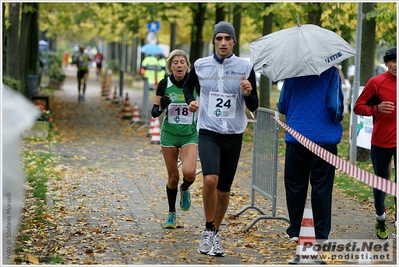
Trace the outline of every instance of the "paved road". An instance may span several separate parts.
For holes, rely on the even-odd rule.
[[[122,119],[123,100],[116,104],[101,96],[101,88],[92,71],[90,75],[85,101],[78,102],[75,71],[72,67],[67,70],[68,78],[62,90],[56,92],[51,104],[52,112],[62,141],[56,143],[28,144],[31,149],[50,152],[62,156],[57,168],[62,173],[62,180],[49,179],[48,203],[53,212],[55,227],[49,230],[52,237],[49,246],[53,246],[66,264],[127,264],[131,265],[178,264],[209,264],[213,265],[224,264],[286,264],[296,253],[296,244],[291,242],[285,232],[287,222],[280,220],[261,220],[247,232],[242,231],[252,220],[261,214],[251,209],[236,218],[235,214],[251,202],[251,165],[252,147],[244,145],[235,181],[233,185],[231,201],[222,230],[222,237],[227,256],[222,258],[198,254],[196,250],[204,223],[201,195],[201,186],[202,178],[200,173],[192,187],[192,208],[184,213],[178,208],[178,229],[169,230],[162,227],[167,211],[167,206],[165,190],[166,180],[166,172],[159,145],[150,144],[151,137],[147,136],[149,128],[131,127],[131,121]],[[330,238],[335,239],[374,239],[373,213],[369,205],[362,205],[335,189],[334,194],[332,231]],[[277,216],[287,216],[282,179],[282,163],[280,165],[277,201]],[[143,103],[142,90],[130,89],[123,91],[129,93],[131,105]],[[256,204],[270,215],[272,204],[261,195],[255,195]],[[149,103],[152,108],[153,92],[150,92]],[[113,79],[113,86],[119,84],[118,79]],[[357,261],[347,261],[346,264],[357,264]]]

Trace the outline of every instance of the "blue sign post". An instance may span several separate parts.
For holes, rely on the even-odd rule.
[[[158,21],[154,21],[152,22],[151,22],[147,24],[147,28],[149,32],[153,32],[155,33],[159,31],[160,29],[160,22]]]

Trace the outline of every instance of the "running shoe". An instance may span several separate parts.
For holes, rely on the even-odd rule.
[[[224,257],[225,256],[225,252],[222,246],[221,239],[218,231],[213,237],[212,248],[210,252],[207,254],[214,256]]]
[[[176,227],[176,213],[174,212],[169,212],[167,216],[166,220],[164,224],[164,228],[170,228],[175,229]]]
[[[181,185],[180,187],[180,191],[181,195],[180,202],[180,206],[181,210],[186,211],[190,209],[191,205],[191,199],[190,192],[189,190],[185,191],[182,190]]]
[[[376,234],[379,239],[387,239],[389,234],[388,228],[386,222],[386,220],[380,220],[376,219],[376,224],[375,228]]]
[[[202,254],[208,254],[212,249],[212,244],[214,235],[214,231],[213,231],[209,229],[204,229],[201,235],[201,240],[198,248],[198,252]]]

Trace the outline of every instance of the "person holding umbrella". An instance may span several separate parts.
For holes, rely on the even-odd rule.
[[[397,114],[396,108],[397,94],[397,60],[396,47],[387,50],[383,59],[388,71],[372,78],[368,81],[355,103],[353,110],[356,115],[373,116],[373,130],[371,140],[371,149],[370,154],[375,174],[385,179],[390,179],[392,158],[394,158],[395,174],[395,184],[396,182],[396,156],[397,146],[396,142]],[[389,231],[386,222],[385,203],[385,193],[373,187],[374,203],[376,214],[376,224],[375,229],[377,237],[381,239],[387,239],[389,235]],[[397,215],[395,211],[395,223],[393,232],[393,236],[396,237],[396,227]],[[396,207],[396,196],[394,200]]]
[[[196,174],[197,151],[198,139],[194,114],[188,111],[188,107],[185,102],[182,88],[190,70],[190,64],[188,56],[183,50],[177,49],[171,52],[166,62],[166,69],[170,76],[165,78],[160,81],[156,92],[155,102],[151,113],[152,117],[157,118],[165,111],[165,115],[163,121],[161,131],[161,143],[162,151],[168,175],[168,179],[166,187],[166,192],[168,201],[169,211],[164,224],[164,228],[177,228],[176,211],[175,203],[178,191],[180,191],[180,206],[181,210],[186,211],[190,209],[191,203],[191,198],[189,188],[195,180]],[[178,161],[179,153],[182,165],[183,182],[178,190],[179,176]]]
[[[285,79],[277,105],[278,111],[286,116],[287,125],[315,143],[336,155],[337,151],[337,145],[341,140],[342,135],[343,103],[344,98],[342,88],[342,83],[337,64],[355,55],[355,49],[339,35],[332,31],[313,24],[301,25],[297,14],[297,26],[280,30],[264,36],[250,44],[251,58],[255,70],[260,72],[275,82]],[[290,222],[287,233],[292,240],[298,241],[307,195],[309,180],[311,185],[311,201],[315,227],[315,234],[317,239],[324,240],[328,238],[331,228],[332,193],[335,168],[305,148],[290,134],[286,133],[285,141],[286,145],[284,181],[285,181],[286,199]]]
[[[279,112],[285,115],[287,125],[315,143],[333,154],[337,156],[337,145],[342,139],[343,100],[342,83],[337,66],[333,66],[318,75],[295,77],[285,79],[277,106]],[[293,241],[298,242],[307,195],[309,180],[311,185],[311,201],[313,213],[316,240],[327,240],[331,229],[332,191],[335,172],[335,167],[317,156],[297,141],[288,131],[285,138],[286,146],[284,176],[286,195],[286,200],[290,222],[286,232]]]
[[[252,63],[238,57],[233,52],[233,47],[237,42],[234,28],[230,23],[222,21],[214,26],[212,42],[216,52],[211,56],[196,60],[183,87],[185,99],[191,112],[198,112],[197,128],[198,132],[198,147],[203,175],[203,181],[202,194],[205,218],[205,228],[202,232],[198,252],[215,256],[225,256],[221,241],[220,232],[221,223],[228,207],[230,192],[240,156],[243,134],[246,128],[248,120],[245,111],[246,106],[250,111],[255,111],[258,107],[258,99],[255,74]],[[199,81],[199,102],[194,97],[194,89]]]

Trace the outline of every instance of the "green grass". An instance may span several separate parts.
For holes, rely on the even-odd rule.
[[[15,263],[29,263],[27,259],[28,254],[34,254],[32,250],[37,249],[34,244],[39,243],[47,244],[49,238],[48,234],[45,234],[52,223],[48,219],[49,210],[46,202],[47,188],[46,184],[49,178],[60,180],[61,178],[55,168],[59,158],[58,156],[46,153],[26,151],[22,153],[22,163],[26,173],[27,181],[26,179],[27,188],[25,200],[26,204],[20,225],[17,238],[17,242],[15,250],[16,256]],[[58,255],[53,254],[49,257],[44,258],[50,263],[57,263],[61,261]],[[38,235],[39,231],[43,234]],[[41,248],[39,253],[42,254]]]

